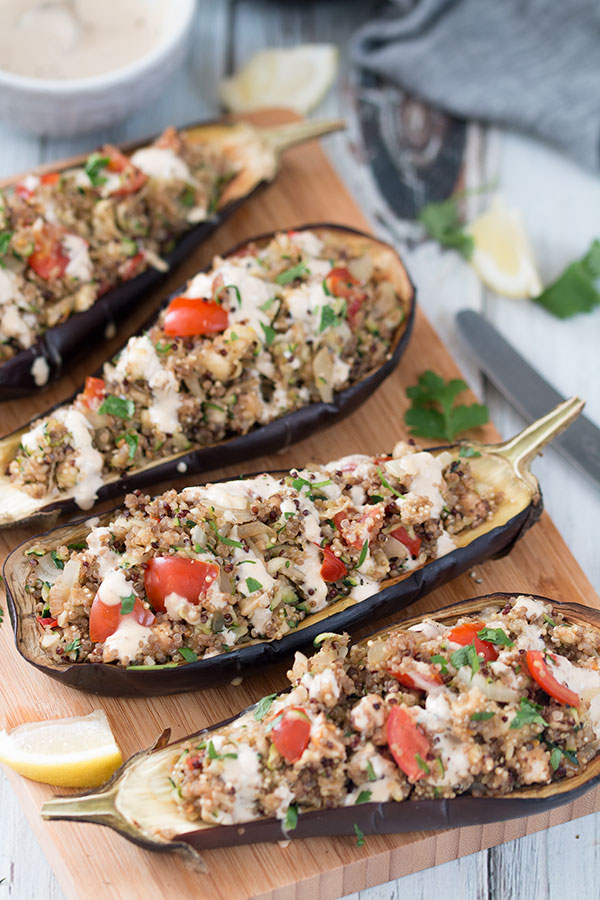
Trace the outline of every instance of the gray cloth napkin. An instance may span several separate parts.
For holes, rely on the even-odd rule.
[[[600,0],[415,0],[397,0],[380,18],[364,25],[354,36],[350,46],[351,58],[360,66],[394,82],[407,91],[459,117],[484,120],[530,132],[557,145],[589,167],[600,167]]]

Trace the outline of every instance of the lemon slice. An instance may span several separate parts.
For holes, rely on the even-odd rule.
[[[93,788],[107,780],[123,761],[104,710],[96,710],[89,715],[24,724],[10,732],[0,731],[0,761],[31,780],[62,787]]]
[[[481,279],[487,286],[499,294],[512,298],[533,297],[541,293],[542,285],[525,230],[521,214],[518,210],[508,208],[502,196],[496,195],[492,201],[490,208],[476,219],[465,231],[473,237],[474,247],[470,261]]]
[[[243,112],[263,107],[280,106],[291,108],[302,114],[307,113],[321,101],[333,82],[337,69],[337,48],[330,44],[307,44],[285,49],[269,49],[258,52],[236,75],[223,81],[219,89],[219,96],[225,107],[234,112]]]

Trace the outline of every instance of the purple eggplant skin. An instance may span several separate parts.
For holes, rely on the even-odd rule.
[[[288,447],[322,428],[336,423],[357,409],[395,369],[408,345],[413,329],[416,307],[416,290],[405,269],[411,288],[410,308],[399,328],[400,333],[392,352],[382,365],[360,381],[335,394],[333,401],[308,404],[269,423],[256,427],[246,434],[233,437],[213,445],[204,446],[179,454],[174,458],[122,477],[100,487],[97,493],[97,503],[152,484],[181,476],[178,466],[185,463],[187,474],[200,473],[228,465],[242,463],[253,457],[273,453]],[[32,516],[14,523],[16,525],[53,524],[61,514],[80,510],[72,497],[50,502]],[[359,229],[328,223],[317,223],[303,226],[294,230],[309,230],[322,228],[358,236],[385,247],[390,246]],[[141,334],[152,325],[162,310],[186,288],[182,285],[170,295],[137,332]],[[234,254],[251,241],[258,243],[269,239],[275,232],[246,239],[224,253],[224,257]],[[35,419],[46,416],[59,407],[71,402],[84,388],[82,384],[72,396],[39,413]],[[102,367],[95,374],[102,375]],[[210,265],[201,270],[209,271]]]
[[[199,852],[206,850],[248,844],[314,837],[349,835],[356,839],[359,830],[365,835],[427,831],[493,823],[547,812],[561,805],[574,801],[600,783],[600,758],[596,756],[581,775],[548,785],[531,786],[504,796],[480,797],[464,794],[451,799],[407,800],[402,802],[364,803],[350,807],[338,807],[299,814],[296,829],[286,832],[280,819],[262,819],[242,824],[195,829],[176,835],[171,843],[152,841],[114,820],[110,824],[99,814],[69,815],[68,810],[49,815],[51,818],[107,824],[129,840],[146,849],[161,852],[193,850]],[[461,607],[467,607],[470,613],[491,603],[501,604],[520,593],[550,604],[568,616],[570,612],[579,621],[596,628],[600,627],[600,611],[580,604],[559,602],[525,591],[497,592],[441,608],[436,615],[461,614]],[[125,763],[101,789],[78,795],[75,799],[107,793],[112,786],[118,783],[131,761],[148,754],[142,751]],[[189,736],[189,738],[203,737],[226,726],[255,706]],[[167,747],[168,733],[155,746],[159,751]],[[413,618],[407,624],[419,621]],[[180,745],[186,738],[176,741]]]
[[[265,641],[232,650],[225,654],[179,666],[154,666],[150,668],[126,668],[104,663],[84,663],[58,667],[47,665],[27,652],[24,628],[26,624],[13,594],[11,568],[24,544],[12,551],[3,566],[8,607],[18,651],[25,660],[47,675],[75,689],[107,696],[160,696],[214,687],[291,659],[295,651],[310,648],[315,637],[325,631],[340,632],[353,630],[370,621],[396,613],[481,562],[508,554],[519,539],[540,517],[543,507],[542,497],[540,492],[538,497],[506,523],[477,538],[465,547],[459,548],[415,570],[405,579],[389,586],[361,602],[274,641]],[[70,541],[69,535],[76,522],[48,532],[54,547]]]

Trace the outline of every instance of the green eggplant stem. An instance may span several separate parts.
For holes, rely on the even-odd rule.
[[[121,818],[115,807],[115,789],[96,793],[91,792],[83,795],[65,796],[57,796],[44,803],[41,810],[42,817],[46,819],[73,819],[113,825]]]
[[[319,120],[306,120],[270,127],[260,128],[259,132],[263,141],[268,144],[275,153],[279,154],[288,148],[311,139],[315,139],[345,128],[347,123],[342,119],[321,119]]]
[[[522,473],[527,473],[532,461],[543,449],[546,445],[571,425],[580,414],[585,404],[579,397],[574,396],[558,405],[546,415],[530,425],[517,435],[496,448],[496,452],[510,462],[516,470]]]

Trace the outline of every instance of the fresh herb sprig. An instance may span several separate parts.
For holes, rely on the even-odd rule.
[[[405,412],[404,421],[409,427],[412,435],[451,441],[460,433],[487,423],[489,419],[489,412],[486,405],[475,403],[468,405],[455,403],[456,399],[468,386],[462,379],[452,379],[447,382],[435,372],[428,370],[419,376],[417,385],[406,388],[406,393],[411,401],[411,407]]]

